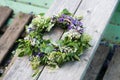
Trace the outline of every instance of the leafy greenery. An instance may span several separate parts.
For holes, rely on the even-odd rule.
[[[85,50],[90,47],[89,41],[90,43],[91,38],[89,35],[84,33],[84,29],[83,25],[81,21],[82,18],[80,16],[79,18],[73,17],[73,15],[66,9],[64,9],[59,15],[47,18],[48,17],[45,17],[43,13],[39,15],[38,15],[33,19],[31,24],[28,26],[26,26],[26,37],[23,39],[18,40],[19,44],[18,49],[21,50],[19,54],[20,57],[28,55],[30,57],[29,61],[30,59],[32,67],[35,71],[41,65],[47,65],[56,68],[56,67],[60,67],[62,64],[66,62],[80,60],[80,56],[83,52]],[[48,39],[48,40],[43,39],[43,37],[45,33],[49,33],[52,29],[55,26],[63,28],[65,31],[61,38],[61,39],[56,42],[52,42],[52,41]]]

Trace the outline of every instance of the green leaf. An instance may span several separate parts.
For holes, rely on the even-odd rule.
[[[54,25],[55,24],[49,24],[48,28],[46,30],[49,32],[52,28]]]
[[[43,16],[45,15],[45,13],[41,13],[38,15]]]
[[[54,49],[54,47],[52,46],[47,46],[45,49],[45,53],[49,53],[53,51]]]
[[[80,60],[79,56],[75,55],[74,54],[74,58],[79,61],[80,61]]]
[[[72,14],[66,9],[62,9],[64,10],[61,12],[61,14],[70,15]]]
[[[24,56],[24,52],[22,52],[18,54],[18,57],[23,57]]]
[[[36,69],[34,73],[33,72],[32,77],[34,77],[40,74],[42,70]]]

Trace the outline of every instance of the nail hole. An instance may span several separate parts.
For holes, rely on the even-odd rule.
[[[47,5],[47,3],[44,4]]]
[[[118,38],[120,37],[115,37],[116,40],[120,39]]]
[[[31,5],[31,2],[28,2],[29,5]]]

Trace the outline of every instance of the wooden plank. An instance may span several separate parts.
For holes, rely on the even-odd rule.
[[[92,62],[91,62],[89,67],[87,71],[83,80],[96,80],[97,77],[106,59],[109,52],[109,47],[108,47],[104,45],[100,45],[97,50],[94,57],[93,56]]]
[[[31,17],[32,16],[22,13],[20,13],[14,20],[13,22],[6,31],[0,39],[0,64],[8,52],[15,42],[16,40],[19,36],[23,30],[25,25],[26,25]]]
[[[32,75],[34,72],[31,67],[30,62],[28,57],[17,57],[15,54],[14,60],[13,58],[12,63],[10,63],[9,67],[8,65],[7,73],[6,71],[4,77],[3,75],[3,80],[33,80],[34,78],[33,79]]]
[[[76,16],[82,14],[84,17],[83,23],[86,28],[86,33],[90,34],[92,37],[91,45],[93,46],[86,51],[84,53],[81,57],[81,61],[71,62],[67,63],[60,68],[52,72],[51,73],[47,67],[45,67],[40,76],[38,80],[82,80],[91,61],[97,48],[102,34],[110,18],[110,16],[111,16],[118,1],[119,0],[82,0],[81,4],[80,5],[80,6],[77,11]],[[68,3],[66,3],[69,9],[70,8],[73,6]],[[72,3],[75,1],[70,1],[68,2]]]
[[[120,47],[116,49],[113,57],[107,70],[104,76],[103,80],[120,80]]]
[[[5,77],[4,75],[3,80],[33,80],[33,79],[32,75],[34,71],[32,69],[30,63],[30,61],[28,61],[28,57],[24,57],[22,58],[16,57],[16,59],[12,60],[13,62],[9,65],[11,66],[8,71],[7,70]],[[60,12],[65,8],[66,8],[72,12],[73,13],[74,13],[76,9],[79,4],[80,0],[75,0],[77,1],[72,0],[72,2],[71,4],[69,0],[59,0],[59,2],[58,4],[58,0],[57,1],[56,0],[46,14],[46,16],[51,16],[56,14]],[[57,41],[61,36],[63,34],[63,30],[61,28],[57,27],[55,27],[49,34],[45,34],[44,38],[47,39],[49,38],[53,40],[53,41]],[[69,8],[68,4],[72,5],[76,7],[73,7]],[[40,70],[44,67],[42,66],[41,68],[40,66]],[[37,77],[34,77],[34,79],[37,79]],[[67,4],[65,4],[66,2]],[[61,6],[62,5],[64,6]]]
[[[76,11],[78,7],[80,2],[82,1],[80,0],[74,0],[76,1],[72,0],[71,1],[67,0],[56,0],[58,1],[55,0],[55,1],[51,7],[47,12],[46,16],[49,16],[58,15],[58,13],[59,13],[64,9],[66,8],[67,9],[72,13],[76,13],[74,12]]]
[[[6,7],[0,6],[0,29],[6,21],[8,19],[12,12],[12,11],[13,10],[8,7]]]

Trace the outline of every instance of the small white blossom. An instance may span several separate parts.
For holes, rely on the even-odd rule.
[[[31,41],[31,45],[33,45],[33,47],[36,43],[36,38],[33,38]]]
[[[74,29],[73,29],[69,30],[69,31],[64,33],[62,37],[63,40],[67,37],[71,38],[69,39],[76,38],[76,39],[80,38],[81,34]]]
[[[26,28],[26,32],[29,33],[34,30],[35,30],[35,27],[31,24]]]
[[[62,51],[66,53],[73,53],[77,51],[76,49],[70,47],[64,46],[60,48],[62,49]]]
[[[26,40],[30,40],[30,38],[31,37],[27,36],[23,39]]]

